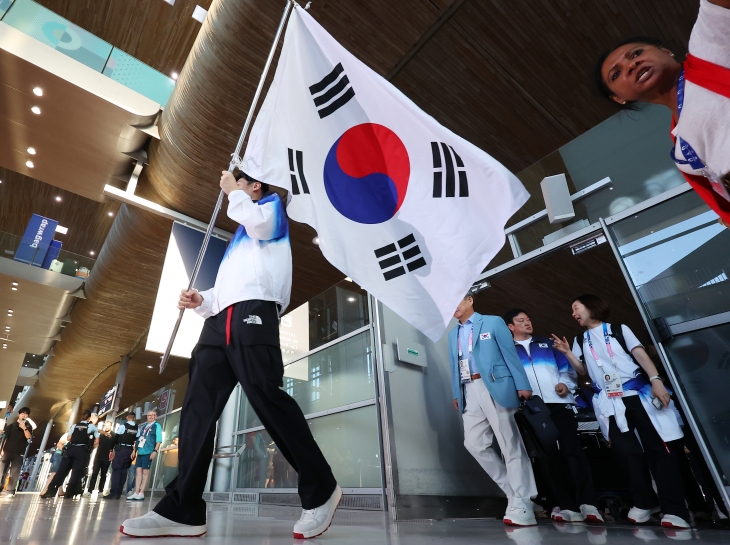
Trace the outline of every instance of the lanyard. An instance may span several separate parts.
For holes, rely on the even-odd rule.
[[[144,436],[146,436],[149,432],[156,422],[154,422],[149,424],[143,429],[142,434]]]
[[[470,357],[473,352],[473,322],[472,327],[469,334],[469,339],[468,350]],[[461,336],[459,330],[459,335],[457,336],[458,352],[458,356],[460,360],[462,358],[463,354],[461,347]],[[464,327],[464,325],[460,325],[459,328]]]
[[[614,361],[614,355],[611,344],[606,323],[604,321],[603,325],[604,339],[609,356],[613,365],[617,368],[617,367]],[[600,361],[599,357],[596,351],[593,346],[591,338],[590,331],[587,331],[586,333],[589,346],[591,353],[594,358],[597,365],[602,369],[603,365]]]
[[[674,148],[671,149],[670,154],[673,160],[678,164],[684,165],[688,164],[695,170],[702,171],[705,176],[709,177],[708,173],[704,172],[705,166],[692,146],[680,137],[678,137],[682,153],[686,160],[681,160],[676,157]],[[678,83],[677,91],[678,107],[678,113],[681,117],[685,93],[685,81],[684,70],[682,70]]]

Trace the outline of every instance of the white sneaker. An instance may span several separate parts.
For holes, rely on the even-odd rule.
[[[581,512],[571,511],[573,510],[563,509],[565,510],[560,510],[552,515],[553,520],[560,522],[584,522],[586,518]]]
[[[555,520],[555,515],[556,515],[561,511],[560,507],[557,506],[553,508],[551,514],[551,519]]]
[[[8,492],[7,491],[4,497],[7,499],[11,499],[14,498],[15,494],[15,492],[11,491]]]
[[[136,537],[198,537],[206,534],[206,525],[194,526],[178,523],[170,520],[152,511],[140,517],[125,520],[120,527],[120,532],[127,536]]]
[[[651,516],[661,511],[659,505],[651,509],[641,509],[634,506],[630,510],[627,517],[631,522],[636,523],[644,523],[650,520]]]
[[[594,506],[586,504],[581,504],[580,509],[585,521],[591,523],[603,523],[604,519],[598,509]]]
[[[685,520],[680,517],[674,515],[666,514],[661,518],[661,526],[664,528],[681,529],[681,530],[690,528],[690,526]]]
[[[337,486],[335,490],[327,502],[321,506],[311,510],[303,510],[301,517],[294,527],[293,532],[294,539],[307,539],[316,537],[324,533],[330,526],[335,512],[340,502],[342,495],[341,487]]]
[[[537,524],[534,512],[518,506],[514,505],[508,509],[503,519],[503,524],[510,526],[531,526]]]
[[[142,493],[134,493],[128,496],[127,497],[127,501],[140,501],[144,499],[144,494]]]

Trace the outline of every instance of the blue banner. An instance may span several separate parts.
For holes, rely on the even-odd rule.
[[[49,269],[52,261],[58,258],[62,246],[62,242],[55,240],[51,240],[50,246],[41,266],[40,268]]]
[[[33,214],[19,246],[14,255],[14,260],[40,267],[43,263],[54,236],[58,222],[54,220],[35,214]]]

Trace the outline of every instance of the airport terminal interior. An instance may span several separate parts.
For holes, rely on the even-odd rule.
[[[28,407],[33,432],[0,481],[0,544],[119,543],[130,540],[119,531],[125,520],[147,514],[177,481],[183,402],[191,387],[190,362],[204,319],[188,309],[172,344],[178,297],[199,265],[195,289],[212,288],[221,261],[236,245],[238,223],[226,215],[226,200],[214,226],[210,221],[241,132],[262,110],[284,46],[278,32],[302,9],[379,80],[445,127],[512,171],[530,197],[495,233],[470,220],[454,227],[439,217],[426,218],[464,241],[494,237],[500,247],[474,277],[469,290],[476,313],[501,317],[514,308],[528,314],[536,336],[578,339],[584,334],[571,306],[580,294],[594,294],[609,304],[611,324],[624,324],[635,334],[669,389],[683,435],[678,452],[690,516],[688,530],[663,526],[658,512],[639,525],[626,518],[633,505],[631,476],[591,405],[591,378],[579,375],[572,407],[581,449],[587,456],[602,523],[555,521],[545,491],[550,485],[531,449],[539,494],[532,499],[536,525],[507,525],[502,518],[512,502],[466,448],[462,416],[455,410],[448,333],[458,326],[453,318],[437,340],[413,325],[397,304],[385,305],[363,274],[337,269],[325,255],[330,249],[310,223],[289,220],[292,261],[291,301],[278,321],[285,392],[295,400],[344,494],[329,528],[317,541],[335,544],[601,544],[680,540],[730,544],[730,230],[690,186],[669,157],[671,112],[658,104],[621,112],[595,90],[592,66],[600,54],[626,36],[655,36],[683,56],[699,11],[700,0],[516,0],[315,0],[297,5],[286,0],[0,0],[0,421],[7,431]],[[302,513],[297,474],[238,384],[216,421],[212,463],[196,469],[205,479],[207,534],[184,542],[267,544],[292,543],[292,526]],[[157,423],[159,441],[143,482],[141,468],[123,469],[121,501],[109,501],[113,469],[103,464],[97,489],[97,447],[91,447],[79,486],[44,500],[72,425],[82,421],[84,411],[117,434],[126,421]],[[285,184],[296,198],[307,192],[301,152],[290,150]],[[447,180],[466,182],[461,156],[442,143]],[[0,437],[5,459],[22,427]],[[204,259],[195,265],[207,231],[210,237]],[[690,505],[688,488],[695,491],[702,509]],[[169,536],[155,543],[179,543],[183,539]],[[437,142],[432,167],[441,167]],[[306,174],[315,196],[313,169]]]

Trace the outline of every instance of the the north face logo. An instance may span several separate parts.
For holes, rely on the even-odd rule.
[[[251,324],[262,325],[262,321],[260,317],[256,315],[249,315],[249,317],[243,320],[244,323]]]

